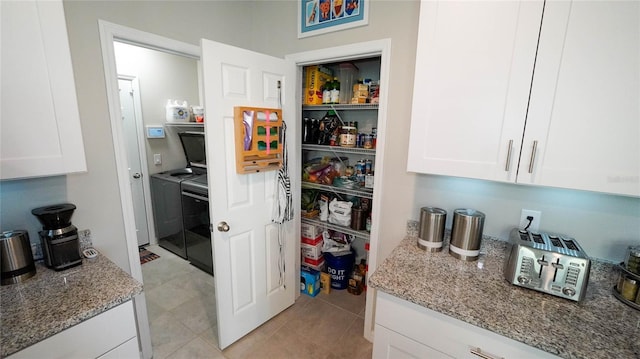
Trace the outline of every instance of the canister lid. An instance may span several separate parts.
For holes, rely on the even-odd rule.
[[[434,207],[422,207],[421,210],[422,212],[436,214],[441,214],[446,215],[446,210],[440,208]]]
[[[454,214],[459,215],[474,217],[484,218],[485,217],[484,213],[474,209],[463,208],[459,208],[454,211]]]

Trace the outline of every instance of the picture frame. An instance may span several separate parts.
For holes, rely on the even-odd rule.
[[[327,33],[356,27],[368,25],[368,0],[298,0],[298,38],[303,38]]]

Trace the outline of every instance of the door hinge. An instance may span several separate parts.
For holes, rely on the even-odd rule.
[[[214,230],[213,227],[213,226],[210,222],[209,226],[209,230],[212,234]]]

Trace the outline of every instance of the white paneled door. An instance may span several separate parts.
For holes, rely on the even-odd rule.
[[[294,303],[295,291],[295,245],[293,223],[286,223],[283,231],[279,231],[278,226],[271,221],[277,172],[272,171],[238,175],[235,168],[234,119],[234,106],[278,108],[282,99],[283,119],[292,121],[295,116],[294,105],[295,66],[285,60],[206,40],[201,41],[205,97],[205,122],[210,202],[219,342],[220,348],[223,349]]]

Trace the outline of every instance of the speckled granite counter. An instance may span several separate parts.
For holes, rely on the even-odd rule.
[[[36,263],[37,271],[36,275],[22,283],[0,287],[0,315],[1,327],[0,356],[4,357],[14,353],[127,301],[142,291],[142,285],[104,256],[99,254],[96,258],[89,260],[85,259],[82,265],[59,272],[46,268],[42,263]]]
[[[369,279],[369,285],[397,297],[526,344],[564,358],[640,358],[640,312],[618,301],[611,293],[617,277],[611,264],[593,261],[586,297],[583,302],[577,303],[550,295],[511,285],[503,277],[502,268],[507,242],[483,238],[480,260],[472,262],[460,261],[448,255],[448,246],[438,253],[428,253],[416,247],[416,237],[406,237]],[[479,268],[478,262],[484,264]]]

